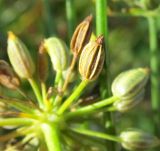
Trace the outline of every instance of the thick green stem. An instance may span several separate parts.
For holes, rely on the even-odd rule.
[[[160,124],[159,120],[160,116],[156,116],[159,115],[160,107],[160,95],[159,90],[160,86],[159,81],[159,73],[160,75],[159,68],[159,60],[158,43],[157,35],[156,22],[156,18],[151,16],[152,17],[148,17],[149,29],[149,35],[150,53],[150,59],[151,77],[151,97],[152,107],[154,114],[155,125],[156,129],[155,132],[160,134],[159,124]]]
[[[71,39],[74,29],[75,25],[75,13],[74,0],[66,0],[66,11],[67,19],[68,27],[68,31],[69,39]]]
[[[150,60],[151,74],[151,89],[152,105],[153,109],[157,109],[156,110],[160,108],[159,95],[159,81],[158,79],[159,75],[159,71],[158,66],[159,68],[159,58],[158,54],[159,54],[158,50],[157,46],[158,47],[157,35],[156,26],[156,19],[152,17],[150,17],[148,18],[149,26],[149,35],[150,51],[150,55],[151,53],[150,58],[151,56]]]
[[[83,90],[87,85],[88,84],[88,80],[83,80],[76,89],[75,91],[74,89],[74,91],[67,100],[66,99],[60,108],[59,107],[58,114],[62,114],[68,107],[69,109],[69,107],[73,101],[77,99],[80,95]]]
[[[118,142],[122,142],[121,138],[116,136],[111,136],[113,135],[107,134],[105,132],[105,134],[101,132],[91,131],[93,130],[88,130],[80,128],[70,128],[71,130],[80,134],[88,135],[89,136],[96,137],[109,140],[112,141]]]
[[[107,42],[108,31],[107,26],[107,15],[106,17],[107,11],[107,7],[105,6],[107,6],[106,2],[108,1],[105,0],[96,0],[96,31],[97,35],[103,34],[104,38],[105,38],[105,42]]]
[[[16,125],[20,126],[18,125],[29,125],[33,124],[33,123],[35,120],[24,118],[6,118],[4,119],[0,119],[0,126],[5,126],[9,125],[8,126]]]
[[[33,79],[28,79],[29,82],[36,96],[38,102],[41,108],[43,106],[42,101],[42,97],[38,86],[35,80]]]
[[[48,151],[62,151],[61,147],[61,143],[59,139],[59,131],[56,125],[47,123],[43,123],[41,126],[43,134],[44,134],[44,136],[48,149]]]
[[[97,110],[106,106],[113,103],[113,102],[118,101],[116,100],[120,98],[115,97],[111,97],[106,99],[105,99],[97,102],[93,104],[86,106],[76,110],[77,111],[71,112],[70,112],[64,117],[68,118],[66,119],[74,117],[81,116],[93,113],[97,111]]]
[[[101,85],[101,90],[104,90],[101,92],[101,96],[104,98],[109,97],[110,95],[110,81],[109,76],[110,78],[109,60],[109,52],[107,48],[108,44],[108,33],[107,16],[107,0],[96,0],[96,31],[97,35],[101,35],[102,34],[104,35],[105,43],[105,57],[106,55],[105,64],[105,74],[100,78],[105,79],[106,82],[104,83],[102,80]],[[108,131],[112,134],[115,134],[115,127],[113,121],[112,114],[108,112],[104,114],[104,120],[107,130]],[[112,142],[107,142],[108,149],[113,151],[117,150],[115,148],[115,144]],[[107,80],[106,78],[107,76]]]

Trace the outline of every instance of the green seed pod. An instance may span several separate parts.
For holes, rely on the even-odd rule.
[[[35,67],[31,57],[27,48],[21,40],[15,36],[12,32],[8,32],[8,55],[11,63],[15,71],[18,75],[19,76],[22,78],[27,78],[27,79],[32,77],[35,70]]]
[[[0,84],[1,84],[6,87],[10,89],[17,89],[19,87],[20,83],[19,79],[18,78],[15,74],[11,67],[10,67],[8,63],[2,60],[0,60]]]
[[[42,42],[39,48],[38,55],[38,74],[40,81],[45,82],[47,78],[48,74],[48,62],[47,53],[44,47],[44,43]]]
[[[149,70],[146,68],[137,68],[139,69],[134,69],[127,71],[123,72],[116,77],[112,84],[112,92],[114,96],[117,96],[124,99],[128,99],[134,96],[145,87],[146,84],[149,76]]]
[[[84,48],[80,56],[79,65],[79,71],[81,75],[84,80],[89,80],[91,81],[96,79],[99,75],[102,69],[104,63],[105,55],[103,47],[103,40],[104,40],[103,36],[99,36],[96,40],[97,41],[92,41],[87,44]]]
[[[67,47],[65,43],[61,40],[60,39],[55,37],[50,37],[52,38],[49,38],[44,41],[44,45],[51,59],[53,67],[55,71],[61,71],[65,70],[68,66],[69,60],[69,56],[68,52],[69,52]]]
[[[151,134],[149,134],[143,131],[131,129],[132,130],[125,131],[120,134],[120,136],[122,140],[122,145],[125,149],[130,150],[144,150],[144,151],[151,148],[156,147],[158,144],[159,146],[159,139]]]
[[[131,109],[141,102],[143,100],[144,96],[144,89],[141,90],[141,91],[134,96],[130,98],[126,98],[128,99],[122,97],[119,101],[114,102],[113,106],[115,107],[117,111],[121,112],[125,112]]]
[[[83,48],[89,41],[91,36],[92,30],[91,25],[92,19],[92,15],[91,15],[87,17],[79,24],[74,32],[74,33],[71,40],[70,46],[73,53],[73,54],[78,55],[80,54]]]

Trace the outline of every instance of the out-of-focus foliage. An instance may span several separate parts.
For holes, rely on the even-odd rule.
[[[34,58],[35,58],[37,51],[38,46],[43,38],[49,35],[56,35],[66,41],[68,41],[67,24],[65,9],[65,0],[46,0],[49,3],[50,8],[49,12],[51,16],[49,22],[53,33],[49,33],[46,21],[46,8],[43,0],[0,0],[0,59],[4,58],[7,60],[6,46],[7,32],[12,31],[17,34],[18,34],[28,47]],[[108,41],[107,47],[110,54],[110,63],[111,79],[113,79],[117,74],[126,69],[142,66],[141,67],[149,66],[149,60],[150,54],[149,50],[148,33],[148,24],[146,18],[136,15],[132,15],[130,11],[136,8],[139,12],[139,7],[145,7],[141,5],[141,0],[108,0],[108,11],[105,12],[109,14],[108,23],[109,28]],[[152,127],[152,121],[150,117],[151,113],[145,112],[150,108],[150,104],[148,102],[150,95],[150,91],[148,88],[146,99],[142,105],[138,108],[133,110],[126,115],[121,113],[121,115],[117,114],[118,131],[124,129],[128,127],[139,127],[145,130],[151,131]],[[95,12],[94,10],[96,0],[74,0],[75,7],[76,13],[76,25],[86,16],[92,13],[95,21]],[[150,10],[155,9],[159,2],[159,0],[152,0],[155,2],[151,2],[154,6],[149,6]],[[157,22],[158,35],[157,33],[160,42],[160,18]],[[0,95],[6,93],[6,89],[3,88],[3,91],[0,86]],[[119,116],[122,116],[122,122],[118,122]],[[7,90],[7,95],[14,95],[8,90]],[[24,83],[24,88],[27,89],[28,85]],[[94,30],[95,32],[95,22],[93,22]]]

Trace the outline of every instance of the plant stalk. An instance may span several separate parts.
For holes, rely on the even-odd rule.
[[[149,32],[149,36],[150,54],[150,59],[151,77],[151,100],[154,117],[155,131],[156,135],[158,133],[160,136],[160,130],[159,126],[160,122],[159,121],[160,117],[159,113],[160,109],[160,98],[159,87],[160,89],[159,76],[160,72],[159,71],[159,60],[158,43],[157,35],[156,22],[156,18],[151,16],[149,18],[148,16]]]
[[[46,90],[46,86],[44,82],[41,82],[41,87],[43,102],[47,97]]]
[[[68,70],[67,76],[64,83],[62,90],[63,93],[66,89],[68,85],[70,78],[71,75],[76,63],[78,56],[76,55],[74,55],[71,62],[70,66]]]
[[[25,118],[6,118],[4,119],[0,119],[0,126],[5,126],[9,125],[7,126],[20,125],[30,125],[34,123],[32,122],[36,121],[31,119],[27,118],[29,119]]]
[[[102,80],[100,84],[102,84],[101,85],[100,89],[102,90],[101,93],[102,99],[110,96],[110,81],[109,76],[110,78],[109,60],[109,53],[107,48],[106,47],[107,45],[108,47],[108,28],[107,21],[108,23],[107,10],[107,0],[96,0],[96,31],[97,35],[99,35],[103,34],[104,36],[105,42],[105,63],[104,67],[105,73],[106,74],[102,75],[102,79],[105,79],[106,81],[106,83],[105,84]],[[108,112],[107,112],[105,113],[104,114],[104,123],[107,130],[109,132],[113,135],[115,134],[115,126],[114,126],[112,114]],[[108,141],[107,144],[107,148],[110,150],[114,151],[116,150],[116,146],[115,143]],[[107,76],[107,80],[106,78]]]
[[[81,134],[94,137],[98,137],[99,138],[108,140],[118,142],[122,142],[121,138],[116,136],[112,136],[112,135],[100,132],[98,132],[90,130],[79,128],[70,128],[71,130],[80,134]]]
[[[61,143],[59,139],[59,131],[56,125],[55,124],[43,123],[41,126],[44,137],[48,148],[48,151],[54,151],[52,150],[57,151],[62,151],[61,147]]]
[[[58,111],[58,114],[62,114],[68,107],[69,109],[69,107],[73,101],[77,99],[80,95],[85,87],[86,87],[89,82],[88,80],[83,80],[76,89],[77,90],[73,90],[75,91],[70,95],[68,99],[64,101],[64,102],[61,106]]]
[[[80,116],[81,116],[93,113],[97,111],[99,109],[111,104],[116,101],[117,101],[118,98],[113,96],[112,97],[102,100],[90,105],[83,107],[80,108],[73,112],[69,112],[65,117],[68,119],[69,118]]]
[[[42,106],[43,108],[42,98],[39,88],[35,80],[33,79],[28,79],[29,82],[36,96],[38,102],[41,108]]]
[[[65,91],[67,89],[70,78],[71,75],[73,70],[76,63],[77,57],[77,55],[74,55],[71,62],[70,67],[69,67],[67,75],[62,88],[61,93],[63,94]],[[54,102],[54,106],[56,106],[60,105],[62,100],[62,96],[58,95],[55,100]]]

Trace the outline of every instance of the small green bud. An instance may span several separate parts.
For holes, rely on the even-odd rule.
[[[125,131],[120,134],[120,138],[122,139],[122,145],[125,149],[130,150],[141,150],[139,151],[149,149],[155,147],[159,145],[159,139],[151,134],[145,132],[140,130],[133,130],[135,129],[131,130]]]
[[[83,79],[93,81],[91,80],[95,80],[99,75],[103,67],[105,56],[104,50],[103,47],[103,36],[99,36],[96,40],[97,41],[91,41],[86,45],[82,51],[81,56],[80,54],[79,67],[79,71]]]
[[[65,43],[60,39],[55,37],[50,37],[52,38],[45,39],[44,43],[44,47],[45,47],[51,59],[53,66],[54,70],[57,71],[61,71],[65,70],[68,66],[69,60],[69,56],[68,52],[69,52],[67,47]]]
[[[45,82],[47,78],[48,72],[48,62],[47,53],[44,47],[44,43],[42,42],[39,48],[38,55],[38,74],[40,81],[41,81]]]
[[[35,70],[35,67],[31,57],[27,48],[21,40],[15,36],[12,32],[8,32],[8,55],[11,63],[15,71],[18,75],[19,76],[22,78],[27,78],[27,79],[32,77]]]
[[[134,107],[142,101],[144,97],[144,89],[141,90],[141,91],[134,96],[130,98],[125,98],[121,97],[120,100],[119,100],[115,102],[114,102],[113,106],[115,107],[117,111],[121,112],[125,112],[133,108]]]
[[[76,27],[76,30],[75,30],[71,40],[70,46],[73,53],[73,54],[78,55],[80,54],[83,48],[89,41],[91,36],[92,30],[91,26],[92,20],[92,15],[91,15],[87,17]]]
[[[142,90],[145,86],[147,82],[149,75],[149,70],[146,68],[137,68],[139,69],[134,69],[123,72],[116,77],[112,84],[112,92],[114,96],[117,96],[124,99],[128,99],[134,96]]]
[[[10,89],[17,89],[19,87],[20,83],[19,79],[18,78],[15,74],[11,67],[10,67],[8,63],[2,60],[0,60],[0,84],[1,84],[6,87]]]

